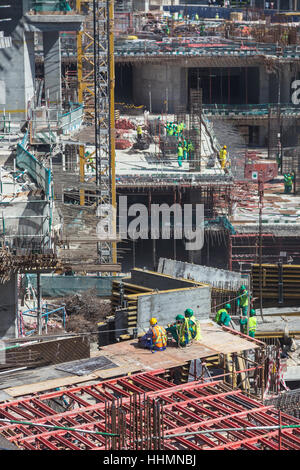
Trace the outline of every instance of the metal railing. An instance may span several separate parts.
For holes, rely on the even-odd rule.
[[[58,307],[53,309],[53,305],[45,303],[47,304],[43,305],[41,311],[43,312],[40,318],[44,319],[44,325],[42,327],[47,334],[48,326],[49,316],[55,313],[57,314],[58,312],[62,314],[62,325],[65,330],[66,323],[66,310],[64,306]],[[37,327],[32,330],[25,332],[25,327],[23,317],[25,316],[38,319],[38,314],[39,310],[36,306],[23,312],[19,312],[18,319],[18,331],[21,336],[27,336],[32,334],[36,332]]]
[[[66,134],[75,130],[79,128],[83,121],[84,109],[83,105],[80,105],[80,106],[69,112],[59,117],[58,124],[59,126],[62,130],[63,134]]]
[[[244,104],[238,105],[216,104],[203,104],[203,113],[207,115],[214,115],[227,116],[234,115],[241,116],[245,115],[250,116],[268,116],[270,108],[275,109],[280,108],[280,113],[286,115],[300,115],[300,109],[299,105],[295,105],[291,103],[281,103],[279,106],[278,103],[265,103],[261,104]]]
[[[26,170],[38,187],[42,189],[45,193],[46,197],[48,197],[50,193],[51,183],[51,173],[50,169],[48,169],[40,162],[29,152],[22,146],[23,140],[22,143],[17,145],[16,166],[21,170]]]

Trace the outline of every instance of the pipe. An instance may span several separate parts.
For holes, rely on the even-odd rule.
[[[186,436],[195,435],[208,434],[216,432],[241,431],[241,432],[245,431],[262,430],[275,430],[291,428],[291,429],[296,428],[300,428],[300,425],[275,425],[271,426],[255,426],[231,428],[218,428],[207,430],[202,431],[188,432],[179,434],[167,435],[164,436],[164,439],[167,440],[177,437],[182,437]]]
[[[38,424],[33,422],[4,419],[0,419],[0,422],[4,422],[14,424],[31,425],[29,426],[42,427],[47,428],[55,430],[63,430],[77,432],[89,434],[93,434],[107,436],[112,436],[116,437],[120,435],[119,434],[109,433],[96,431],[88,430],[84,430],[80,429],[61,426],[57,426],[44,424]]]

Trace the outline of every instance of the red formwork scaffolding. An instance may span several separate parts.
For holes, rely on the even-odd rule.
[[[179,385],[175,385],[163,378],[164,369],[105,381],[92,385],[80,386],[38,395],[33,395],[15,401],[0,404],[0,435],[14,443],[22,449],[37,450],[69,450],[141,449],[186,450],[219,450],[223,449],[236,450],[300,450],[300,421],[292,416],[282,413],[272,406],[265,406],[258,401],[245,395],[238,389],[234,390],[227,384],[220,380],[211,379],[207,382],[194,381]],[[118,437],[109,437],[103,433],[114,432]],[[57,410],[57,403],[64,407],[64,411]]]

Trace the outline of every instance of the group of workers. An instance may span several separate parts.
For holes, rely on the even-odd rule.
[[[182,137],[185,125],[183,122],[179,123],[167,122],[165,127],[167,135],[172,136],[176,136],[177,138]]]
[[[172,336],[178,347],[186,347],[194,341],[201,341],[201,330],[199,321],[195,317],[192,309],[187,308],[183,314],[178,314],[175,319],[174,323],[169,325],[165,328],[159,325],[157,319],[153,317],[150,320],[150,327],[146,334],[139,339],[141,346],[151,350],[152,352],[165,350],[168,344],[168,332]],[[243,284],[238,291],[236,301],[237,308],[241,310],[240,321],[240,331],[244,334],[254,338],[257,326],[256,313],[252,307],[248,317],[249,297],[249,293]],[[231,303],[226,303],[222,308],[217,311],[214,320],[219,326],[229,326],[231,321],[230,310],[231,312]]]
[[[183,166],[182,165],[182,161],[185,160],[192,160],[193,158],[193,154],[194,148],[193,143],[189,140],[184,139],[181,141],[179,141],[177,149],[177,158],[179,167]]]
[[[185,310],[184,315],[181,314],[177,315],[173,324],[169,325],[165,328],[159,325],[156,318],[150,318],[150,327],[146,334],[139,340],[142,347],[149,349],[153,352],[158,351],[162,351],[166,349],[168,342],[168,334],[169,332],[179,347],[185,347],[192,343],[192,341],[199,341],[201,338],[201,333],[200,324],[195,317],[192,309],[189,308]]]
[[[183,133],[185,125],[183,122],[177,123],[167,122],[165,128],[166,128],[166,132],[168,136],[175,136],[179,140],[177,148],[177,155],[178,167],[182,167],[183,160],[192,160],[194,148],[193,144],[191,140],[187,140],[183,137]]]
[[[237,297],[236,302],[237,308],[241,310],[240,321],[240,329],[242,333],[254,338],[257,324],[256,315],[255,309],[251,309],[248,318],[249,297],[249,293],[244,285],[242,285],[237,293]],[[229,326],[231,321],[230,310],[231,312],[231,304],[226,303],[224,307],[218,310],[214,319],[217,324],[221,326]]]

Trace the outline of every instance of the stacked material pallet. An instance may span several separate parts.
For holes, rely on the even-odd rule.
[[[260,297],[260,281],[262,284],[262,294],[263,298],[276,300],[280,301],[300,299],[300,265],[278,264],[279,265],[271,264],[261,264],[262,272],[260,276],[260,265],[255,263],[252,267],[252,275],[253,297]],[[259,280],[261,275],[261,281]]]

